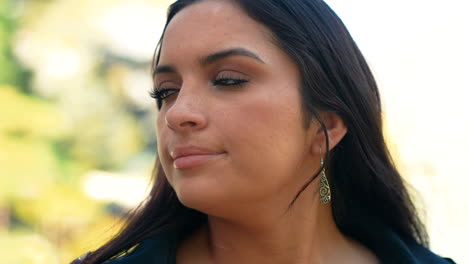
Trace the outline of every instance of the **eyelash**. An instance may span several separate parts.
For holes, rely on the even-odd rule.
[[[241,86],[247,82],[248,82],[248,80],[240,78],[232,77],[221,77],[219,78],[214,80],[213,83],[214,86],[220,86],[237,87]],[[235,82],[233,83],[228,83],[230,82]]]
[[[242,87],[244,85],[248,82],[248,80],[240,78],[232,77],[221,77],[212,81],[213,86],[222,86],[232,88],[238,87]],[[149,94],[151,98],[154,98],[157,102],[158,108],[161,108],[162,104],[164,100],[179,91],[178,90],[178,89],[171,88],[167,88],[161,89],[154,88]]]

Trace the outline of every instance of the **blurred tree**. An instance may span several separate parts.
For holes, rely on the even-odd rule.
[[[47,240],[36,234],[12,234],[0,233],[0,259],[1,263],[16,264],[57,264],[61,263],[58,256],[56,247]]]
[[[52,185],[57,177],[57,170],[58,164],[50,142],[62,135],[60,117],[59,113],[50,105],[37,99],[21,94],[15,88],[8,86],[0,86],[0,104],[3,110],[0,116],[0,154],[1,173],[0,184],[0,201],[14,196],[27,197],[34,197],[39,196],[42,190]]]
[[[43,1],[22,1],[0,0],[0,134],[0,247],[9,250],[8,254],[0,253],[0,263],[51,263],[64,262],[98,246],[114,234],[120,224],[113,215],[106,210],[106,204],[92,199],[84,193],[83,185],[84,177],[90,171],[101,170],[111,172],[132,170],[136,176],[146,171],[146,163],[150,164],[154,157],[155,147],[154,119],[152,113],[154,102],[146,95],[151,86],[149,67],[151,53],[160,33],[148,33],[157,23],[149,19],[163,17],[163,12],[150,6],[161,5],[161,1],[104,0],[100,1],[84,0],[79,3],[67,0]],[[35,254],[37,248],[46,253],[35,257],[20,257],[25,254]],[[145,51],[136,44],[146,43]],[[145,148],[152,154],[140,155]],[[141,29],[143,24],[149,25],[146,30]],[[126,34],[140,32],[132,37]],[[26,69],[31,69],[32,75]]]
[[[0,0],[0,72],[0,84],[8,84],[17,87],[26,92],[28,92],[29,85],[28,85],[30,73],[23,68],[18,62],[13,55],[12,48],[12,38],[17,25],[16,23],[16,19],[13,15],[16,1]]]

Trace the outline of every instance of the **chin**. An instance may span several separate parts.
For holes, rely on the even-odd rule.
[[[192,209],[202,212],[206,214],[216,214],[217,209],[225,208],[228,200],[233,200],[228,198],[227,192],[222,190],[221,186],[217,186],[213,184],[210,184],[205,181],[201,182],[200,179],[193,179],[189,180],[187,179],[182,182],[178,182],[174,188],[175,191],[180,202],[185,206]]]

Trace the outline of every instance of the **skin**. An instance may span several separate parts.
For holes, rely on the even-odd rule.
[[[271,34],[267,28],[251,19],[237,6],[227,1],[205,0],[183,9],[170,23],[163,39],[159,66],[162,71],[156,74],[154,81],[157,89],[174,89],[178,90],[165,99],[157,117],[158,153],[167,178],[183,205],[208,214],[208,224],[190,236],[179,245],[177,252],[177,263],[224,263],[378,263],[376,257],[364,247],[341,234],[335,225],[330,204],[320,204],[318,192],[319,177],[301,194],[290,211],[288,206],[302,185],[320,168],[320,150],[325,148],[324,133],[316,122],[312,121],[308,128],[304,128],[303,115],[299,91],[300,75],[297,67],[289,57],[271,41]],[[170,153],[176,146],[192,145],[208,148],[222,154],[200,166],[188,169],[176,168]],[[346,135],[347,130],[340,117],[330,113],[322,113],[330,138],[331,149]],[[257,57],[236,54],[201,63],[202,58],[233,48],[247,50]],[[215,82],[221,78],[228,79],[232,82],[246,81],[241,85],[227,86]]]

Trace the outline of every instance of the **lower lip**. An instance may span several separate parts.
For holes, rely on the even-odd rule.
[[[176,169],[188,169],[197,167],[203,165],[208,162],[213,161],[225,155],[227,153],[222,153],[218,154],[200,155],[191,155],[182,157],[175,159],[173,164]]]

